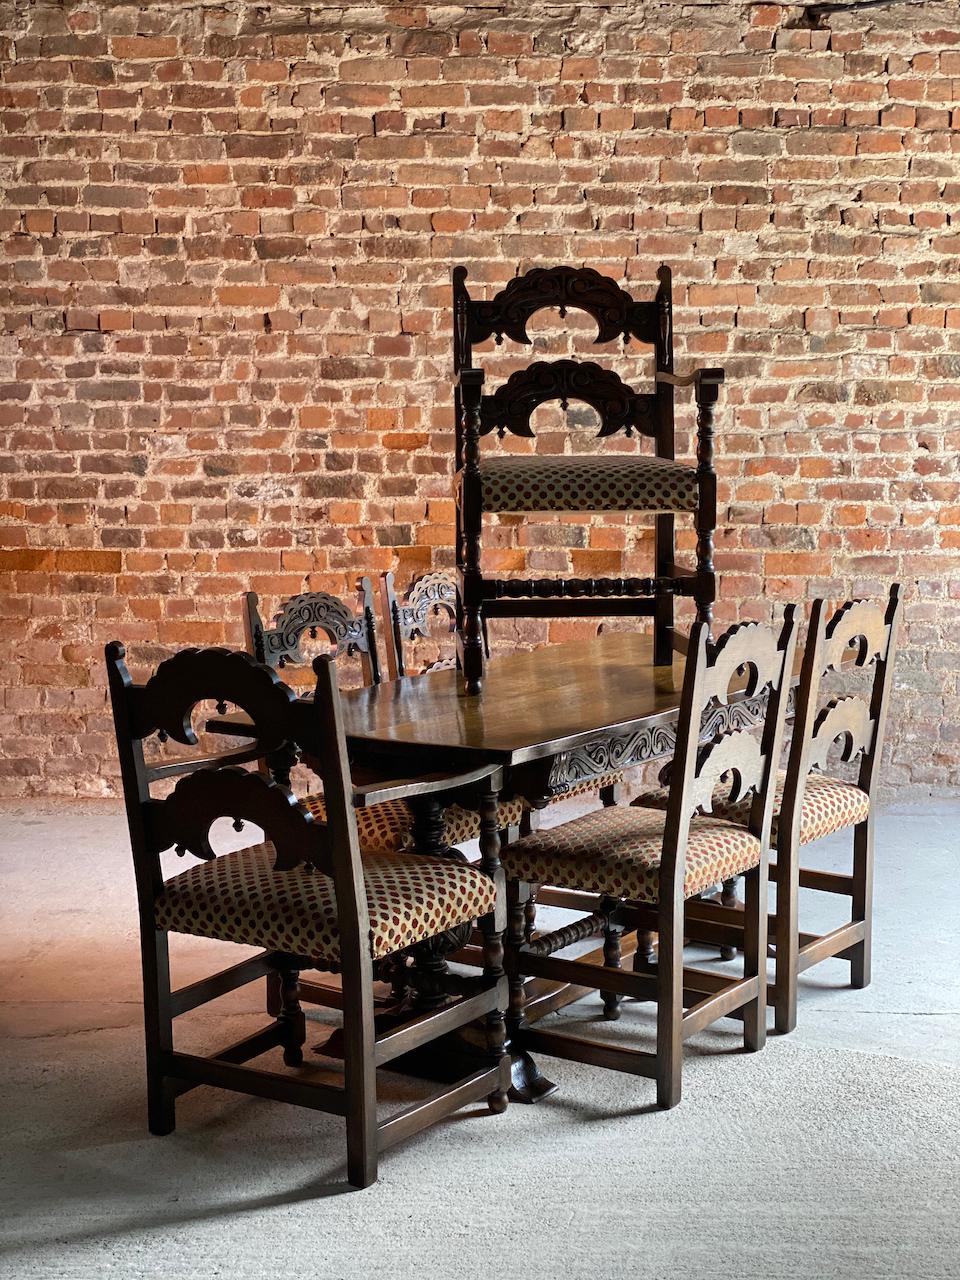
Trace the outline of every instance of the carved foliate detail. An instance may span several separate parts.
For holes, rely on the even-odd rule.
[[[882,654],[886,645],[887,625],[883,610],[874,603],[867,601],[849,601],[840,608],[827,626],[823,666],[824,671],[838,667],[852,648],[856,650],[854,664],[859,667],[868,665]]]
[[[296,696],[274,673],[258,663],[252,655],[224,648],[184,649],[161,664],[144,686],[131,688],[131,734],[138,739],[157,731],[187,746],[195,746],[198,740],[191,726],[192,711],[199,702],[212,701],[220,705],[232,704],[244,710],[255,724],[258,739],[266,750],[274,749],[287,739],[290,719],[289,709]]]
[[[329,853],[321,842],[325,829],[300,807],[291,792],[257,774],[238,768],[199,771],[183,777],[165,800],[151,801],[147,810],[153,853],[175,846],[178,853],[189,853],[207,861],[216,856],[209,842],[209,831],[215,820],[224,817],[231,818],[238,831],[243,820],[259,826],[276,851],[276,870],[287,870],[305,863],[330,873]]]
[[[731,628],[714,644],[708,644],[708,665],[704,677],[704,698],[714,698],[721,703],[727,703],[730,696],[730,684],[735,674],[746,673],[747,681],[745,692],[750,697],[757,695],[765,686],[779,679],[783,659],[778,649],[776,638],[772,630],[757,623],[743,623]]]
[[[613,370],[605,369],[595,363],[562,359],[553,362],[538,361],[514,373],[494,394],[483,397],[481,404],[481,429],[484,434],[496,428],[526,437],[535,436],[529,421],[535,409],[544,403],[558,400],[565,409],[570,400],[582,401],[594,408],[602,420],[598,438],[610,436],[623,429],[629,437],[635,429],[649,435],[655,434],[653,414],[654,397],[633,392]]]
[[[514,279],[490,301],[471,301],[468,338],[472,342],[480,342],[493,335],[499,343],[505,335],[520,343],[530,343],[526,325],[531,316],[541,309],[558,306],[562,318],[568,308],[581,310],[594,317],[598,327],[596,343],[605,343],[617,338],[634,336],[645,342],[652,342],[652,303],[636,301],[611,279],[590,268],[559,267],[534,269]]]
[[[265,661],[272,665],[276,662],[304,663],[305,659],[300,647],[303,634],[308,631],[322,631],[336,646],[338,653],[354,654],[367,652],[369,648],[366,623],[363,615],[355,615],[344,602],[326,592],[307,592],[290,599],[273,618],[273,628],[263,633]]]
[[[723,732],[713,741],[702,746],[698,754],[696,773],[690,789],[689,798],[691,809],[712,813],[714,792],[723,795],[725,802],[735,803],[761,787],[763,781],[764,759],[758,737],[744,728]]]
[[[396,623],[404,638],[411,639],[417,636],[426,638],[428,634],[428,618],[432,612],[442,612],[455,622],[456,614],[456,585],[450,574],[439,571],[423,575],[413,585],[405,601],[396,603]]]
[[[836,743],[840,743],[840,760],[849,762],[865,750],[869,749],[873,738],[874,726],[867,703],[861,698],[854,695],[835,699],[820,710],[814,725],[808,765],[812,769],[823,769],[831,750]]]

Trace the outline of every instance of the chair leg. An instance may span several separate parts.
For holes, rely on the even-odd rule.
[[[745,877],[744,961],[744,978],[757,976],[759,980],[758,996],[743,1007],[744,1043],[746,1051],[759,1051],[766,1043],[767,945],[767,887],[768,881],[767,858],[761,864],[747,873]]]
[[[498,983],[505,977],[504,960],[504,931],[506,923],[505,879],[500,862],[501,837],[497,827],[497,793],[491,791],[481,796],[479,813],[480,823],[480,865],[483,871],[494,879],[497,887],[497,903],[494,911],[479,919],[478,926],[483,938],[483,972],[486,979]],[[500,1085],[487,1097],[491,1112],[502,1113],[508,1105],[507,1089],[509,1078],[506,1068],[506,1036],[505,1011],[501,1007],[488,1012],[485,1022],[486,1042],[493,1063],[500,1068]]]
[[[540,821],[541,811],[532,807],[525,807],[521,818],[520,827],[520,834],[521,838],[531,834],[539,829]]]
[[[656,956],[655,941],[657,936],[654,931],[637,929],[637,948],[634,955],[633,968],[634,972],[649,971],[656,963]]]
[[[738,877],[734,877],[722,882],[720,901],[721,907],[737,907],[739,903],[737,892]],[[731,945],[720,945],[720,959],[724,961],[734,960],[739,952],[736,947]]]
[[[528,943],[533,942],[536,932],[537,904],[537,895],[540,885],[528,885],[529,895],[524,905],[524,941]]]
[[[622,787],[618,782],[599,789],[599,798],[603,807],[614,807],[620,803],[622,798]]]
[[[142,957],[147,1085],[148,1126],[150,1133],[162,1137],[175,1129],[175,1097],[172,1079],[163,1075],[159,1055],[173,1050],[173,1033],[170,988],[168,933],[154,929],[152,921],[142,923],[141,953]]]
[[[799,897],[799,849],[787,832],[777,849],[777,897],[774,938],[775,946],[775,972],[774,1027],[779,1034],[786,1034],[796,1028],[797,1010],[799,939],[798,901]]]
[[[671,1109],[681,1101],[682,1056],[683,974],[683,900],[679,904],[661,901],[659,909],[659,942],[657,967],[658,985],[657,1020],[657,1059],[656,1068],[657,1102],[660,1109]]]
[[[603,963],[605,967],[618,969],[622,967],[621,947],[622,927],[616,925],[612,925],[608,922],[603,935]],[[601,991],[605,1019],[609,1021],[619,1020],[621,1012],[620,1008],[623,997],[618,993],[607,991]]]
[[[865,938],[856,945],[851,960],[851,987],[858,989],[866,988],[871,980],[872,954],[872,912],[874,865],[874,831],[873,816],[871,812],[865,821],[854,827],[854,846],[852,913],[852,921],[864,921]]]
[[[299,1000],[299,971],[292,969],[281,970],[280,990],[281,1008],[278,1018],[283,1034],[283,1062],[290,1067],[301,1067],[304,1059],[303,1048],[306,1037],[306,1027],[305,1018]]]
[[[372,983],[372,965],[361,956],[359,964],[344,965],[343,973],[344,1018],[343,1023],[344,1051],[344,1076],[346,1103],[347,1171],[349,1184],[364,1189],[377,1181],[378,1152],[374,1017]]]

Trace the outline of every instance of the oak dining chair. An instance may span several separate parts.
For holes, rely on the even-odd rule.
[[[507,966],[511,992],[507,1029],[512,1046],[656,1078],[658,1105],[668,1109],[681,1100],[682,1042],[720,1017],[742,1011],[745,1048],[757,1051],[766,1041],[767,860],[774,791],[795,642],[794,607],[789,606],[780,633],[756,623],[737,624],[712,643],[705,623],[695,623],[688,643],[667,810],[633,806],[601,809],[553,829],[533,833],[501,851],[508,882]],[[657,1045],[654,1054],[526,1025],[524,1014],[524,978],[529,976],[657,1002]],[[744,874],[746,887],[743,977],[736,979],[683,966],[684,903],[731,874]],[[655,973],[622,970],[618,947],[607,941],[601,966],[557,957],[555,953],[604,928],[606,938],[627,928],[649,929],[652,923],[660,936]],[[526,942],[524,935],[524,900],[528,883],[542,883],[580,892],[593,912],[569,925]],[[703,718],[729,699],[731,683],[747,672],[747,695],[766,699],[760,736],[743,729],[723,730],[701,744]],[[731,799],[750,801],[742,823],[710,815],[718,782]]]
[[[481,861],[478,867],[447,859],[395,853],[361,856],[355,811],[368,799],[405,792],[402,781],[360,793],[351,778],[333,659],[316,659],[314,699],[306,702],[252,655],[223,649],[186,649],[162,663],[143,685],[131,680],[121,643],[106,646],[106,661],[139,902],[146,1038],[148,1125],[154,1135],[174,1130],[176,1098],[203,1083],[345,1117],[348,1180],[358,1188],[377,1180],[378,1152],[471,1102],[486,1098],[494,1112],[505,1108],[510,1065],[503,1046],[506,982],[502,965],[505,914],[496,819],[497,769],[476,770],[481,820]],[[378,1034],[374,1023],[373,966],[377,961],[479,918],[484,970],[456,1003]],[[486,1046],[468,1076],[378,1123],[376,1071],[402,1054],[478,1018],[486,1025]],[[277,1015],[262,1029],[208,1057],[174,1048],[175,1017],[271,973],[280,975],[282,999]],[[302,1067],[306,1027],[297,992],[301,969],[338,968],[343,984],[343,1086],[315,1082]],[[191,719],[205,701],[241,709],[255,727],[255,746],[146,764],[143,743],[157,733],[191,749],[199,744]],[[263,949],[213,976],[174,990],[169,975],[169,934],[196,935]],[[327,803],[323,822],[299,804],[289,789],[246,766],[290,741],[302,743],[321,776]],[[221,817],[253,824],[264,834],[236,852],[214,853],[210,829]],[[289,1074],[241,1065],[279,1047]],[[198,861],[177,874],[166,876],[160,856],[171,848]],[[162,798],[154,792],[175,779],[175,786]]]

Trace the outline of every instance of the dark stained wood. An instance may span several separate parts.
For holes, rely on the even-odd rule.
[[[667,266],[659,268],[657,293],[651,301],[636,301],[613,281],[586,267],[537,268],[513,280],[490,301],[473,300],[466,289],[466,269],[458,266],[453,272],[455,453],[459,655],[466,693],[479,693],[483,679],[482,625],[487,616],[654,616],[656,663],[669,666],[672,658],[675,593],[694,597],[699,620],[710,623],[714,598],[713,535],[716,522],[716,479],[714,469],[714,416],[723,370],[703,368],[684,378],[673,373],[672,276]],[[653,439],[657,458],[675,458],[674,400],[677,389],[693,388],[697,406],[697,447],[696,568],[691,572],[675,565],[675,513],[663,511],[656,516],[653,578],[609,579],[500,579],[482,574],[481,541],[483,509],[481,438],[494,431],[532,437],[531,414],[544,402],[579,400],[591,405],[601,417],[600,437],[636,431]],[[550,307],[584,310],[598,322],[597,343],[634,337],[654,347],[654,390],[643,394],[626,385],[614,371],[593,361],[537,361],[514,372],[492,395],[483,393],[484,373],[473,365],[475,343],[493,335],[529,344],[526,325],[532,313]]]
[[[779,635],[757,624],[740,624],[711,644],[705,623],[695,624],[688,647],[664,827],[656,911],[658,942],[655,974],[621,968],[619,946],[605,945],[602,965],[558,958],[553,954],[600,925],[626,927],[650,916],[650,904],[601,900],[600,911],[550,934],[525,939],[523,908],[528,886],[513,881],[508,887],[510,910],[507,938],[510,981],[509,1028],[513,1044],[616,1069],[655,1075],[658,1106],[669,1109],[680,1101],[683,1041],[716,1018],[741,1013],[746,1050],[763,1048],[766,1026],[767,859],[776,779],[795,650],[795,609],[789,606]],[[682,965],[685,916],[684,878],[691,819],[704,807],[709,810],[716,782],[722,776],[732,798],[750,797],[745,826],[757,841],[757,864],[747,872],[744,917],[744,978],[731,984],[718,975],[689,974]],[[524,979],[528,975],[592,987],[614,996],[633,995],[646,999],[654,985],[657,1002],[657,1048],[655,1057],[529,1027]],[[766,706],[759,739],[740,729],[721,728],[707,743],[701,744],[702,725],[713,703],[728,704],[732,686],[742,695],[762,696]],[[546,866],[543,878],[563,889],[577,891],[576,878],[561,861],[553,877]],[[538,860],[549,858],[550,834],[524,837],[535,845]],[[706,979],[706,992],[688,1001]]]
[[[462,1078],[429,1100],[378,1126],[376,1110],[377,1033],[374,1021],[373,968],[366,888],[355,817],[356,802],[332,657],[318,658],[313,665],[316,683],[313,700],[300,699],[253,656],[221,649],[187,650],[170,659],[143,685],[134,684],[125,666],[123,646],[113,641],[105,651],[138,894],[146,1033],[148,1125],[152,1133],[167,1134],[174,1130],[176,1097],[201,1083],[343,1115],[346,1119],[348,1180],[357,1188],[376,1181],[379,1148],[419,1129],[485,1092],[492,1110],[503,1110],[509,1078],[503,1031],[508,986],[501,961],[505,905],[496,818],[501,773],[494,765],[481,770],[481,867],[498,888],[495,912],[479,922],[484,938],[484,969],[479,997],[451,1007],[436,1024],[414,1018],[414,1026],[391,1033],[383,1058],[484,1015],[487,1023],[489,1065]],[[159,855],[169,848],[185,849],[205,858],[215,857],[207,837],[212,822],[223,816],[254,821],[275,848],[277,874],[304,864],[332,877],[336,894],[343,1015],[344,1088],[338,1089],[309,1080],[240,1065],[279,1045],[286,1067],[301,1067],[306,1027],[300,1003],[299,971],[313,966],[313,958],[265,952],[179,991],[171,991],[167,932],[156,927],[156,904],[165,887]],[[317,823],[284,786],[236,765],[236,751],[204,756],[202,769],[184,760],[174,791],[160,800],[151,795],[152,772],[144,762],[143,742],[159,729],[189,746],[197,741],[190,723],[197,704],[210,700],[238,705],[247,713],[250,734],[259,745],[292,742],[302,745],[322,779],[328,820]],[[273,969],[269,1000],[274,1016],[269,1025],[211,1057],[176,1052],[173,1045],[173,1017],[265,975]]]

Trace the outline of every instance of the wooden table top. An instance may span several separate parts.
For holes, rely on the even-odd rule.
[[[678,713],[684,666],[683,654],[676,654],[673,667],[654,666],[652,636],[611,631],[588,641],[567,643],[496,657],[486,665],[483,692],[471,698],[461,695],[462,675],[451,669],[347,692],[342,696],[346,734],[351,743],[394,750],[401,746],[465,752],[512,765],[549,757],[609,731],[670,722]]]

